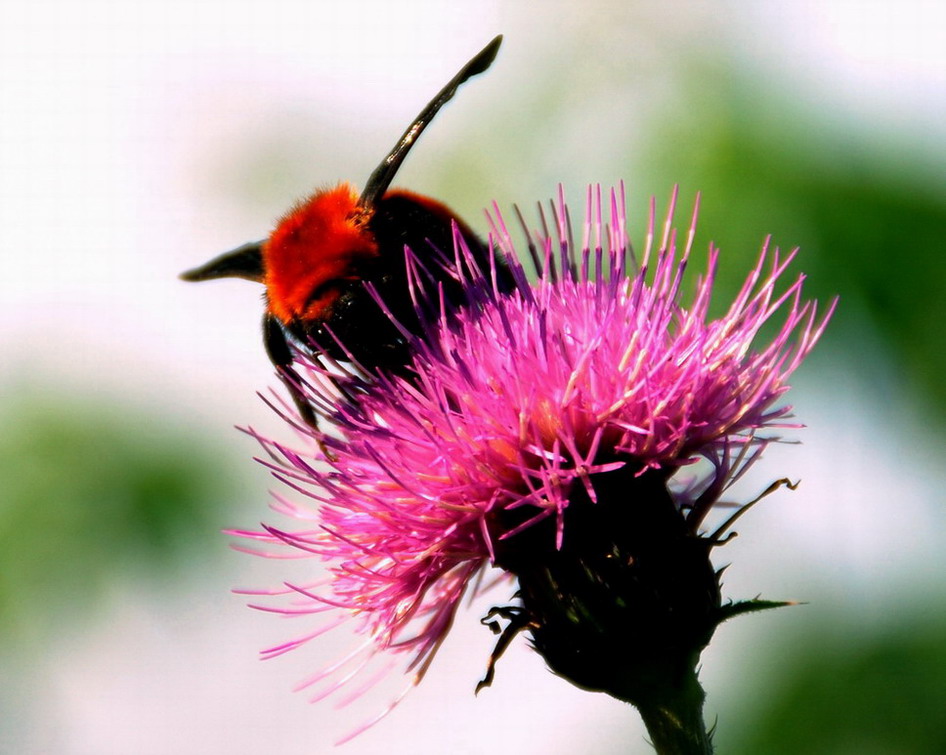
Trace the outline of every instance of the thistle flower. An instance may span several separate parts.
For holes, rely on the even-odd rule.
[[[280,409],[305,441],[302,451],[257,435],[275,475],[312,502],[303,508],[278,495],[275,510],[313,523],[298,532],[266,525],[262,531],[234,533],[264,544],[322,561],[331,576],[316,585],[288,585],[286,614],[335,614],[334,620],[265,654],[279,655],[350,617],[367,640],[359,651],[306,681],[327,695],[365,670],[374,657],[405,654],[414,685],[422,678],[449,629],[465,592],[478,589],[489,566],[497,566],[519,585],[514,603],[494,609],[485,621],[498,633],[500,620],[508,621],[488,669],[517,632],[524,629],[552,669],[580,686],[608,692],[644,708],[695,677],[695,661],[718,624],[732,614],[774,604],[721,605],[718,575],[707,558],[741,510],[709,535],[700,529],[722,494],[790,424],[790,407],[780,403],[789,377],[815,345],[830,315],[802,298],[802,275],[778,290],[794,252],[784,256],[766,245],[726,314],[711,321],[708,312],[719,253],[714,247],[692,298],[683,304],[681,290],[695,229],[696,211],[682,243],[672,225],[676,191],[657,242],[656,209],[652,200],[646,242],[638,260],[627,241],[623,185],[603,203],[600,188],[589,189],[581,243],[575,244],[563,193],[551,208],[554,227],[527,234],[529,253],[539,278],[531,284],[498,207],[491,216],[491,243],[504,257],[517,284],[511,294],[498,291],[495,270],[477,269],[459,236],[453,270],[466,289],[467,305],[451,313],[423,282],[429,279],[419,258],[406,251],[418,309],[433,312],[422,335],[404,334],[415,354],[409,379],[319,364],[300,353],[310,404],[334,422],[332,433],[316,432],[293,418],[289,404]],[[752,347],[760,328],[777,314],[782,324],[770,342]]]

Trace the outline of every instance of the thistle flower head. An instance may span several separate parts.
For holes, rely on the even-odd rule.
[[[363,653],[406,653],[417,682],[448,632],[463,594],[491,564],[526,582],[541,560],[571,551],[586,567],[600,539],[579,509],[620,511],[606,526],[632,530],[649,524],[635,514],[656,489],[684,537],[694,538],[722,492],[787,425],[790,408],[780,402],[789,378],[817,341],[831,312],[819,317],[814,303],[802,300],[802,276],[783,282],[793,256],[765,248],[725,315],[710,320],[709,310],[718,253],[715,247],[691,297],[683,298],[683,278],[693,240],[696,210],[684,240],[672,226],[674,196],[664,224],[658,230],[653,202],[646,241],[638,259],[628,243],[622,187],[606,196],[596,187],[589,190],[581,241],[576,245],[563,195],[551,207],[551,226],[528,234],[527,246],[539,278],[531,283],[499,209],[491,215],[491,241],[517,282],[512,292],[499,292],[494,271],[478,269],[458,238],[454,273],[465,286],[467,305],[449,312],[429,283],[421,259],[407,251],[418,309],[433,312],[425,333],[405,334],[415,355],[410,376],[368,375],[351,368],[340,377],[302,355],[311,404],[332,419],[335,429],[328,435],[298,427],[307,445],[303,451],[260,437],[276,475],[312,502],[304,509],[277,498],[278,510],[317,523],[299,532],[273,527],[238,534],[320,559],[331,575],[322,585],[291,586],[288,614],[332,613],[353,618],[368,639]],[[666,483],[679,468],[706,458],[710,472],[696,472],[686,484]],[[781,323],[770,342],[755,345],[760,328],[774,317]],[[318,676],[327,691],[342,671]],[[338,402],[336,384],[346,398]]]

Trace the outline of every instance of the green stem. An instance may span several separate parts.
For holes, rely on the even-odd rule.
[[[660,755],[713,755],[712,742],[704,723],[702,711],[705,694],[697,679],[696,673],[692,672],[679,687],[665,687],[644,699],[639,696],[633,702],[642,717],[656,751]]]

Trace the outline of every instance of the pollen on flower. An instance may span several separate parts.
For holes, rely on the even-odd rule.
[[[414,353],[411,375],[365,374],[353,368],[329,377],[328,368],[299,353],[310,399],[335,426],[330,434],[295,423],[302,437],[301,450],[254,434],[269,454],[264,463],[291,488],[310,499],[311,507],[296,506],[279,496],[275,509],[307,523],[305,529],[234,533],[280,552],[320,560],[332,576],[319,584],[288,586],[286,614],[334,616],[301,638],[271,651],[276,655],[313,639],[348,617],[367,639],[358,657],[403,655],[414,684],[423,676],[447,634],[464,595],[483,588],[486,569],[499,565],[527,596],[541,593],[530,565],[541,558],[597,565],[594,548],[605,547],[635,562],[641,527],[660,526],[694,539],[721,495],[786,427],[791,407],[780,404],[788,379],[817,342],[834,307],[819,317],[815,303],[802,299],[803,275],[781,284],[795,252],[784,255],[766,245],[726,314],[711,321],[708,310],[718,259],[715,247],[690,301],[681,302],[681,285],[693,241],[696,209],[681,247],[672,224],[676,191],[659,234],[653,201],[644,246],[637,257],[627,239],[623,186],[603,198],[599,187],[589,189],[580,246],[576,248],[563,193],[551,208],[552,225],[527,234],[527,247],[539,277],[530,283],[499,208],[491,213],[491,244],[505,261],[516,284],[510,293],[497,289],[494,271],[479,269],[458,232],[455,275],[464,284],[466,305],[449,310],[435,291],[424,291],[421,262],[408,250],[406,260],[420,307],[440,307],[442,317],[419,337],[406,333]],[[308,680],[326,695],[354,681],[364,667],[350,658]],[[674,473],[702,459],[710,470],[667,485]],[[769,343],[754,343],[762,326],[776,316],[782,323]],[[607,511],[607,533],[592,532],[597,513]],[[545,608],[528,609],[539,624]],[[546,632],[536,645],[555,645]],[[278,410],[291,416],[294,407],[284,403]],[[642,515],[650,499],[660,506]],[[341,384],[341,401],[332,384]]]

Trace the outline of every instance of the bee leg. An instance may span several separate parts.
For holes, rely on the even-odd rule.
[[[316,415],[311,405],[307,400],[304,392],[301,387],[302,382],[300,377],[293,366],[293,355],[282,326],[276,318],[267,313],[263,319],[263,336],[265,348],[272,363],[277,368],[277,373],[289,392],[302,420],[314,430],[318,430],[318,424]]]

